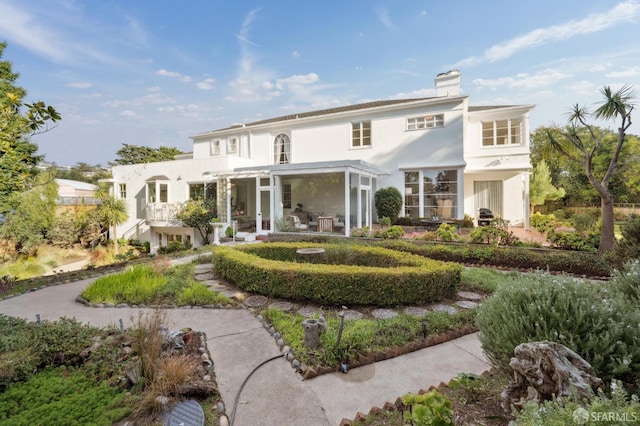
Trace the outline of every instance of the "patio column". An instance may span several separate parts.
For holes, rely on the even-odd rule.
[[[350,171],[348,167],[344,173],[345,179],[344,177],[345,182],[344,189],[344,221],[345,227],[344,231],[346,236],[350,236]]]

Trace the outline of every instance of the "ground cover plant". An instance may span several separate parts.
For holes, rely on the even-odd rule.
[[[181,347],[169,345],[162,327],[167,322],[161,310],[148,314],[140,314],[131,328],[123,330],[112,328],[100,329],[83,325],[69,318],[53,322],[32,323],[24,320],[0,315],[0,423],[10,425],[40,424],[55,425],[93,424],[98,425],[109,425],[127,421],[131,424],[162,424],[162,416],[166,410],[159,402],[158,396],[166,397],[170,406],[187,398],[200,401],[205,411],[207,425],[217,424],[217,415],[212,408],[220,399],[213,370],[207,372],[202,363],[200,346],[195,339]],[[205,373],[211,375],[212,381],[200,380]]]
[[[335,311],[325,313],[328,328],[321,336],[321,346],[312,350],[303,345],[304,335],[301,324],[306,318],[298,314],[284,312],[271,308],[263,312],[266,318],[282,336],[285,342],[302,362],[311,367],[337,367],[341,362],[356,359],[357,355],[401,346],[405,344],[424,339],[444,332],[473,326],[475,313],[473,310],[460,311],[453,315],[443,312],[429,312],[419,317],[403,314],[387,319],[373,319],[345,320],[339,341],[340,318]]]
[[[213,305],[220,304],[225,305],[234,303],[231,299],[210,289],[204,284],[193,279],[195,264],[191,263],[170,268],[166,258],[161,258],[156,262],[149,264],[137,265],[129,269],[99,278],[87,287],[81,296],[91,303],[126,303],[134,305],[148,305],[171,304],[179,306],[194,305]]]

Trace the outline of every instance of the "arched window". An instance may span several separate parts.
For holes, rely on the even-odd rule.
[[[290,163],[290,151],[291,147],[290,138],[285,134],[280,134],[275,137],[274,143],[274,164],[286,164]]]

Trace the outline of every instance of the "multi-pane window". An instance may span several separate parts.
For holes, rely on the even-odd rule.
[[[522,119],[510,119],[508,120],[500,120],[482,123],[482,142],[483,146],[513,145],[522,143]]]
[[[444,114],[436,114],[432,115],[429,115],[417,117],[407,118],[407,130],[413,130],[433,128],[440,127],[444,127]]]
[[[371,147],[371,121],[363,121],[361,122],[356,122],[352,123],[352,147]]]
[[[292,197],[291,188],[291,184],[284,184],[283,187],[283,208],[291,208],[292,203],[291,201]]]
[[[214,182],[209,182],[207,183],[201,183],[189,184],[189,199],[194,200],[215,200],[217,197],[216,191],[217,189],[217,184]]]
[[[121,199],[125,199],[126,197],[126,184],[119,184],[119,196]]]
[[[229,154],[233,154],[237,153],[237,148],[238,142],[237,138],[229,138],[227,142],[227,153]]]
[[[431,170],[413,171],[405,172],[404,193],[405,216],[416,217],[422,217],[432,219],[452,219],[457,217],[458,181],[458,169],[452,169],[444,170],[432,169]]]
[[[285,134],[280,134],[275,137],[274,143],[274,164],[286,164],[290,163],[291,149],[291,145],[289,136]]]
[[[215,156],[220,155],[220,140],[213,140],[211,144],[211,154]]]

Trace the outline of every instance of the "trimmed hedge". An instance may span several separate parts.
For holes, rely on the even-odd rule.
[[[402,304],[419,304],[435,302],[454,297],[459,283],[462,267],[452,263],[441,262],[383,248],[351,245],[299,243],[272,243],[231,247],[217,246],[212,253],[212,260],[217,271],[224,277],[243,289],[268,296],[333,305],[352,305],[392,306]],[[315,256],[315,261],[321,258],[323,263],[310,263],[295,253],[299,248],[324,248],[327,256]]]
[[[611,275],[611,269],[606,262],[595,254],[578,252],[569,252],[557,250],[524,248],[520,247],[502,247],[449,244],[451,245],[408,242],[400,241],[383,241],[374,243],[373,245],[444,261],[517,268],[537,269],[583,275],[603,277]]]

